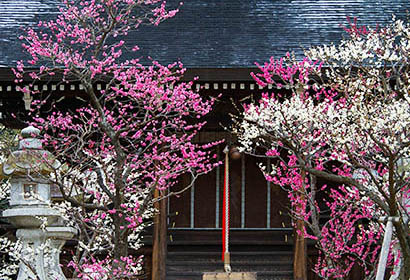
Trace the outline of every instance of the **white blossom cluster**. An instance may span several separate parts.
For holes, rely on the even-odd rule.
[[[62,202],[53,206],[59,210],[67,220],[69,225],[77,228],[80,232],[78,239],[78,245],[77,249],[82,257],[97,256],[101,254],[108,255],[112,255],[114,235],[114,223],[111,215],[103,210],[84,211],[81,207],[73,207],[69,202]],[[112,179],[116,170],[114,159],[108,156],[97,155],[93,157],[89,157],[94,161],[89,165],[94,167],[85,171],[79,170],[76,166],[66,167],[59,174],[54,175],[58,177],[56,181],[65,181],[64,187],[68,193],[78,197],[81,195],[85,201],[105,206],[109,209],[111,200],[102,188],[104,187],[112,191],[114,186]],[[142,218],[139,223],[130,228],[128,236],[128,244],[129,248],[136,250],[140,249],[142,245],[143,231],[147,226],[151,224],[151,218],[157,213],[150,200],[150,189],[135,186],[128,191],[124,193],[124,202],[121,209],[116,209],[116,211],[124,211],[125,217],[131,213]],[[140,274],[143,268],[142,263],[142,259],[138,259],[137,264],[128,268],[128,273],[136,275]],[[135,172],[128,174],[128,180],[130,184],[138,182],[139,175]],[[112,264],[101,262],[99,266],[109,272]],[[133,212],[136,206],[141,205],[137,212]],[[89,279],[93,279],[93,275],[90,271]],[[87,267],[82,274],[87,275]],[[148,203],[143,207],[143,203]]]
[[[346,100],[346,104],[337,110],[339,116],[330,130],[336,132],[332,136],[332,142],[336,150],[342,151],[348,149],[354,159],[359,163],[370,168],[377,168],[367,163],[388,165],[390,155],[395,154],[395,179],[399,179],[398,171],[400,170],[401,179],[409,179],[409,170],[401,166],[401,162],[410,158],[409,143],[410,137],[410,80],[409,76],[410,40],[410,24],[394,18],[392,23],[386,27],[379,29],[368,29],[364,32],[353,27],[350,38],[344,40],[336,47],[332,45],[312,48],[305,53],[313,60],[317,59],[324,62],[328,66],[322,74],[330,87],[336,88]],[[387,175],[378,177],[384,193],[389,196]],[[375,187],[368,186],[375,191]]]
[[[406,157],[410,156],[408,148],[402,146],[409,140],[410,116],[410,96],[406,95],[402,98],[397,100],[394,99],[386,104],[381,101],[373,102],[369,104],[360,100],[351,103],[350,106],[339,110],[340,118],[332,124],[332,131],[336,130],[333,136],[335,137],[335,145],[339,144],[340,146],[347,144],[351,147],[351,151],[358,150],[362,152],[366,152],[368,156],[372,156],[375,160],[384,161],[387,155],[376,151],[374,146],[378,146],[375,140],[379,140],[384,145],[388,147],[393,153],[401,152],[401,157]],[[354,146],[360,145],[360,149],[354,148]],[[338,127],[342,128],[338,132]],[[341,146],[340,149],[345,149]]]
[[[410,138],[410,83],[408,67],[410,48],[410,25],[400,20],[395,20],[388,26],[380,30],[372,29],[361,31],[354,25],[349,38],[336,45],[314,47],[305,52],[311,61],[317,60],[324,62],[324,68],[315,74],[321,78],[322,84],[316,82],[310,89],[310,94],[299,94],[294,92],[290,98],[279,100],[273,97],[263,97],[259,104],[251,104],[245,111],[242,122],[237,130],[242,147],[248,151],[264,144],[268,148],[277,148],[277,144],[285,140],[307,156],[314,154],[321,148],[321,143],[325,143],[327,150],[332,152],[326,156],[349,164],[348,153],[360,163],[372,169],[376,163],[387,165],[389,153],[381,148],[387,147],[389,152],[397,154],[397,158],[410,158],[409,148],[406,144]],[[318,101],[311,92],[319,88],[331,89],[338,94],[332,100]]]
[[[306,51],[307,61],[320,62],[323,66],[312,71],[312,79],[307,85],[296,78],[290,85],[292,91],[288,97],[278,98],[278,94],[264,95],[258,103],[247,105],[239,123],[235,129],[243,150],[253,153],[261,147],[276,153],[283,147],[290,153],[304,159],[306,163],[312,162],[321,163],[336,161],[349,167],[362,187],[361,194],[374,194],[374,198],[383,201],[391,195],[391,188],[394,188],[401,215],[408,215],[409,190],[410,167],[409,162],[410,154],[410,24],[394,18],[392,23],[385,28],[365,29],[353,24],[348,28],[351,36],[337,44],[314,47]],[[268,70],[260,68],[264,72],[258,78],[269,77],[263,82],[269,84],[278,72],[273,72],[270,77]],[[264,173],[273,177],[278,173],[275,165],[263,169]],[[285,61],[291,64],[300,65],[298,61],[292,61],[289,56]],[[381,209],[375,209],[376,216],[385,215]],[[392,187],[389,177],[391,172],[395,181]],[[395,166],[391,170],[391,160]],[[302,92],[294,89],[303,88]]]
[[[267,179],[281,185],[290,185],[289,198],[298,205],[304,204],[305,200],[298,200],[292,192],[290,186],[300,184],[300,175],[296,170],[305,170],[308,174],[339,182],[339,190],[344,190],[345,197],[338,195],[333,196],[347,201],[337,206],[330,198],[326,203],[332,209],[348,204],[367,217],[379,218],[393,215],[391,209],[399,209],[393,214],[400,217],[400,224],[396,225],[393,244],[410,254],[408,241],[410,212],[410,24],[394,18],[386,28],[375,29],[359,27],[356,21],[346,28],[350,37],[335,45],[313,47],[305,52],[307,57],[302,64],[289,56],[279,61],[271,60],[259,69],[263,72],[253,76],[260,85],[273,84],[275,80],[288,81],[288,92],[265,93],[258,103],[247,105],[235,128],[242,150],[251,153],[265,152],[265,156],[274,158],[272,166],[260,166]],[[308,191],[303,187],[308,214],[302,213],[316,236],[320,238],[319,224],[314,225],[314,217],[320,217],[320,210],[312,200],[318,190],[307,186]],[[397,274],[403,274],[403,263],[410,261],[403,256],[394,269]],[[373,230],[371,221],[365,233],[371,236],[379,235],[379,224]],[[305,69],[310,73],[308,81],[300,78]],[[289,82],[289,72],[293,75],[293,80]],[[306,180],[307,185],[315,181]],[[404,232],[404,236],[398,236],[399,232]],[[286,61],[287,65],[282,65],[282,61]],[[299,69],[292,72],[288,69]],[[342,208],[341,215],[346,212]],[[330,256],[333,252],[325,252]]]
[[[18,256],[15,252],[17,247],[17,243],[13,242],[6,237],[0,237],[0,256],[1,254],[0,261],[0,279],[8,280],[12,280],[14,275],[16,275],[19,266],[18,265],[19,261]]]
[[[111,255],[114,244],[112,243],[114,231],[113,218],[103,210],[86,211],[81,207],[75,207],[69,202],[64,200],[57,202],[53,202],[49,206],[60,212],[60,223],[63,222],[65,226],[75,227],[79,233],[75,238],[78,242],[77,248],[80,258],[90,258],[91,256],[106,255]],[[74,196],[82,195],[84,200],[99,203],[108,206],[109,199],[102,190],[96,171],[88,170],[84,172],[75,168],[62,167],[63,168],[54,171],[48,179],[55,182],[59,179],[65,183],[63,187],[67,192]],[[18,243],[12,242],[6,238],[0,238],[0,250],[4,258],[0,259],[1,266],[0,273],[0,279],[12,279],[11,276],[16,275],[18,268],[18,263],[22,260],[28,262],[34,259],[32,255],[36,253],[34,248],[27,247],[23,253],[21,245],[17,246]],[[142,204],[149,195],[149,189],[140,188],[138,191],[125,193],[125,197],[124,210]],[[132,229],[128,237],[129,247],[133,249],[138,250],[143,245],[142,240],[142,233],[144,228],[150,224],[149,222],[142,222]],[[110,160],[104,160],[106,165],[102,166],[102,175],[103,183],[109,186],[110,182],[108,179],[115,170]],[[143,220],[150,221],[156,212],[150,201],[147,206],[141,209],[141,213],[138,213]],[[143,268],[141,257],[134,266],[130,267],[128,272],[136,275],[140,274]],[[51,253],[46,252],[45,259],[45,266],[52,267],[56,265]],[[8,199],[10,189],[8,184],[0,184],[2,198]],[[47,219],[43,217],[37,217],[42,220],[41,227],[45,232],[48,226]],[[102,263],[101,266],[106,265],[108,272],[111,268],[111,263]],[[35,194],[32,194],[34,198],[44,203],[41,197]],[[54,250],[51,246],[45,245],[44,250]],[[133,178],[138,175],[133,174]],[[57,279],[51,276],[51,279]]]
[[[324,102],[316,105],[313,99],[298,95],[294,95],[288,99],[280,100],[273,98],[265,98],[258,104],[250,104],[244,115],[243,121],[236,131],[243,150],[251,151],[255,144],[266,141],[263,137],[268,135],[272,144],[277,148],[277,144],[282,139],[287,139],[295,148],[299,147],[300,143],[304,143],[313,149],[304,151],[306,156],[315,154],[323,141],[323,137],[327,137],[329,132],[337,133],[340,128],[335,126],[336,131],[329,129],[332,124],[335,123],[340,116],[335,112],[335,108]]]
[[[9,280],[13,279],[12,277],[16,274],[18,270],[19,258],[19,254],[18,254],[20,246],[19,242],[15,242],[11,240],[6,236],[0,236],[0,279]],[[1,127],[0,144],[0,162],[4,162],[7,154],[9,150],[9,145],[14,142],[16,137],[13,131],[9,131],[3,127]],[[3,179],[0,183],[0,202],[4,203],[7,202],[10,196],[10,185],[8,180]]]
[[[310,59],[323,61],[332,66],[336,66],[353,64],[365,62],[373,66],[384,66],[386,62],[402,62],[404,57],[410,50],[410,29],[409,24],[393,17],[392,23],[381,30],[377,28],[367,28],[365,32],[358,30],[355,24],[351,30],[350,38],[343,40],[336,46],[332,44],[315,47],[308,50],[306,54]]]

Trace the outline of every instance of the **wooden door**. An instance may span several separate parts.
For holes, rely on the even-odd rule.
[[[235,160],[230,159],[230,216],[231,228],[236,229],[266,229],[291,228],[290,219],[288,214],[289,204],[286,192],[266,181],[259,167],[259,164],[268,164],[267,160],[246,155],[242,155],[241,159]],[[194,229],[217,229],[222,227],[222,209],[224,170],[223,165],[216,168],[211,172],[198,178],[195,182],[193,187],[189,189],[177,197],[171,197],[169,204],[169,228]],[[191,181],[190,175],[183,175],[180,179],[178,184],[174,190],[184,189]],[[224,156],[221,147],[219,150],[219,156],[222,160]]]

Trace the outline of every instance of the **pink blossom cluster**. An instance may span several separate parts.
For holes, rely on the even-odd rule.
[[[136,274],[132,273],[137,267],[141,266],[141,257],[136,259],[132,256],[127,257],[122,257],[120,262],[125,263],[124,268],[113,268],[113,263],[117,263],[120,261],[113,259],[107,258],[102,260],[92,259],[83,263],[82,265],[78,265],[78,264],[72,261],[68,265],[68,267],[72,267],[78,274],[78,278],[85,280],[93,280],[116,279],[125,279],[129,277],[132,277]]]
[[[208,172],[218,164],[212,149],[221,141],[203,144],[195,143],[196,137],[205,124],[203,117],[210,112],[215,100],[205,100],[193,88],[193,82],[182,82],[181,78],[185,71],[181,63],[163,65],[153,60],[151,66],[143,66],[137,58],[123,59],[123,52],[138,51],[138,46],[128,46],[127,35],[142,24],[157,24],[175,15],[179,9],[168,9],[165,0],[63,0],[60,6],[60,12],[55,20],[39,22],[37,27],[28,28],[26,35],[21,37],[24,49],[30,54],[30,69],[20,61],[14,71],[17,83],[22,83],[27,72],[33,82],[20,88],[25,94],[33,97],[32,108],[33,125],[41,129],[44,147],[50,150],[62,164],[47,179],[57,186],[72,208],[66,211],[76,223],[80,231],[76,256],[70,264],[77,276],[83,279],[122,279],[120,274],[136,273],[135,267],[137,262],[129,258],[129,249],[139,249],[142,229],[150,224],[150,220],[155,213],[153,206],[153,193],[155,189],[163,191],[173,188],[181,174],[189,172],[195,177]],[[50,103],[36,83],[52,78],[57,75],[62,75],[62,83],[75,82],[81,84],[83,91],[77,97],[83,100],[80,106],[68,109],[54,101]],[[101,88],[96,87],[96,83],[103,84]]]

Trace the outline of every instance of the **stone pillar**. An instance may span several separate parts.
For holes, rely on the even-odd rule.
[[[44,246],[46,239],[46,234],[43,230],[39,229],[18,229],[16,233],[17,238],[22,242],[23,248],[21,252],[21,259],[20,263],[18,276],[17,280],[31,280],[33,279],[46,280],[46,274],[44,268]]]
[[[46,262],[45,271],[47,275],[51,276],[53,280],[66,280],[60,265],[60,253],[62,248],[67,240],[71,239],[76,233],[76,229],[69,227],[61,227],[56,226],[56,227],[46,227],[47,233],[47,243],[48,247],[45,253],[45,258]]]

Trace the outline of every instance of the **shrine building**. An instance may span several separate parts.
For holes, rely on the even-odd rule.
[[[232,102],[239,104],[240,100],[251,95],[257,98],[262,93],[273,88],[262,89],[251,78],[250,73],[257,70],[254,62],[262,64],[272,56],[278,58],[293,50],[298,58],[303,56],[303,48],[340,41],[344,32],[341,26],[346,23],[346,16],[357,17],[360,25],[382,25],[391,21],[392,15],[405,19],[410,7],[410,0],[372,0],[224,0],[186,0],[176,16],[157,26],[144,26],[129,36],[132,45],[138,45],[143,62],[149,63],[148,56],[164,64],[181,61],[187,70],[183,80],[190,80],[198,76],[194,86],[205,96],[221,96],[213,111],[207,118],[208,123],[195,141],[206,142],[225,139],[228,144],[234,144],[235,138],[223,128],[232,124],[229,114],[236,112]],[[294,279],[294,236],[289,213],[289,204],[286,192],[266,181],[257,164],[264,160],[242,154],[239,159],[230,159],[230,229],[231,264],[233,271],[256,271],[259,279]],[[204,271],[223,271],[223,263],[221,259],[223,194],[224,166],[222,165],[208,174],[197,179],[194,186],[179,196],[166,200],[163,206],[167,214],[156,220],[156,227],[147,233],[146,245],[143,249],[146,259],[147,279],[156,279],[179,280],[200,280]],[[27,59],[17,38],[22,32],[21,27],[34,26],[38,21],[53,18],[58,12],[55,0],[0,0],[0,122],[9,127],[23,128],[24,124],[12,115],[23,116],[27,113],[23,94],[17,90],[11,68],[15,66],[17,60]],[[56,79],[38,86],[53,94],[66,96],[66,106],[77,106],[75,95],[82,95],[79,83],[63,84]],[[316,253],[312,245],[305,252],[308,259],[308,279],[316,279],[310,269]],[[179,187],[187,186],[192,178],[188,176],[182,176]],[[224,143],[218,149],[218,158],[223,159]],[[102,88],[105,84],[95,84],[96,89]],[[167,1],[172,6],[180,1]]]

